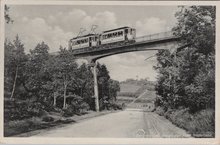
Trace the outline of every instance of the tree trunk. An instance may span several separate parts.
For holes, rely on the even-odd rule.
[[[56,107],[56,99],[57,97],[55,91],[54,94],[54,101],[53,106]]]
[[[63,109],[66,109],[66,92],[67,84],[68,83],[64,82],[64,96]]]
[[[12,92],[10,98],[11,100],[13,98],[16,85],[17,78],[18,70],[18,65],[16,68],[16,72],[15,76],[14,81]]]

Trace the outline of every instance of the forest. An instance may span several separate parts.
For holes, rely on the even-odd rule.
[[[84,62],[82,65],[78,65],[74,57],[67,49],[60,47],[60,50],[58,54],[49,54],[49,46],[43,42],[39,43],[36,47],[27,54],[24,51],[24,46],[17,35],[13,42],[7,41],[5,43],[5,69],[4,76],[5,80],[4,85],[5,98],[6,104],[14,101],[17,102],[24,101],[28,104],[25,104],[26,107],[38,107],[50,110],[54,108],[66,110],[72,108],[76,112],[85,108],[94,110],[93,77],[92,73],[89,67]],[[105,100],[113,102],[116,98],[116,94],[120,89],[119,82],[111,79],[108,71],[105,65],[98,64],[97,67],[98,71],[99,97],[101,102]],[[23,115],[26,115],[18,109],[15,113],[17,117],[14,117],[17,119]]]

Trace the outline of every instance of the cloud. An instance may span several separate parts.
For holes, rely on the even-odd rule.
[[[38,42],[39,43],[43,41],[48,44],[50,48],[50,52],[54,52],[59,50],[59,46],[61,45],[63,46],[67,46],[69,38],[73,35],[71,32],[65,32],[58,26],[51,26],[47,23],[46,23],[45,19],[39,17],[31,19],[26,17],[22,17],[20,21],[18,20],[15,25],[11,26],[10,32],[7,32],[10,34],[8,34],[11,39],[14,39],[14,37],[17,33],[21,38],[21,40],[25,43],[26,51],[27,53],[29,49],[34,49]]]
[[[98,12],[93,16],[92,16],[88,14],[84,11],[79,9],[73,9],[73,10],[66,13],[59,13],[55,14],[55,16],[50,15],[48,21],[49,24],[56,24],[60,26],[62,26],[63,29],[67,31],[71,31],[76,33],[78,32],[80,28],[84,28],[87,30],[87,34],[90,30],[92,25],[98,25],[98,30],[99,32],[107,29],[112,29],[117,27],[117,21],[116,16],[114,12],[106,11],[102,12]]]
[[[167,30],[166,23],[166,21],[155,17],[149,17],[151,18],[146,18],[143,20],[136,21],[135,26],[137,32],[136,32],[138,36],[140,36],[150,34],[163,32]]]
[[[152,66],[155,65],[156,65],[156,59],[154,58],[151,59],[146,61],[144,60],[150,56],[154,56],[156,52],[157,51],[148,51],[146,52],[135,52],[123,54],[115,55],[98,60],[100,63],[104,63],[110,71],[110,74],[114,79],[122,81],[128,78],[136,78],[137,74],[139,77],[140,78],[144,78],[148,77],[152,80],[156,80],[154,79],[156,75],[155,71]]]

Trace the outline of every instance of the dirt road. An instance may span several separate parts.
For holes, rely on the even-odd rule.
[[[163,117],[157,115],[157,114],[150,112],[144,112],[140,109],[127,109],[120,112],[113,113],[98,117],[89,119],[78,123],[68,125],[64,127],[51,130],[40,133],[32,137],[84,137],[117,138],[138,138],[147,137],[145,138],[152,137],[191,137],[185,131],[177,127]]]

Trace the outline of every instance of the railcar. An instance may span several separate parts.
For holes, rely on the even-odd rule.
[[[122,27],[120,28],[114,29],[106,31],[103,32],[100,36],[101,45],[108,44],[110,44],[118,42],[128,42],[128,41],[130,42],[135,40],[136,34],[136,30],[134,28],[128,27]]]
[[[82,36],[73,38],[70,40],[70,46],[73,50],[76,49],[87,48],[94,47],[98,46],[99,36],[100,35],[94,34],[90,34]]]

